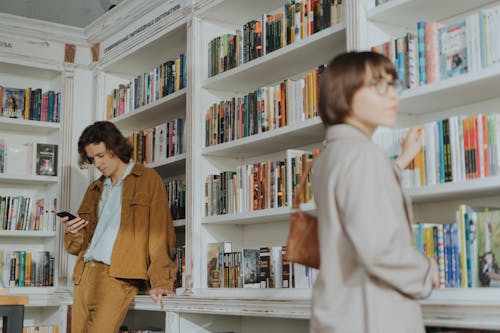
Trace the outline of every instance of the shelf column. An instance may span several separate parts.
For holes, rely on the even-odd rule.
[[[62,111],[60,116],[61,130],[60,160],[62,167],[60,168],[61,172],[60,179],[60,194],[58,208],[60,210],[69,208],[71,200],[71,180],[72,150],[72,127],[73,122],[74,82],[74,65],[70,63],[65,63],[63,75],[63,89],[62,94],[63,106]],[[63,242],[64,234],[64,228],[59,228],[59,239],[61,240],[58,245],[59,249],[57,254],[59,263],[58,276],[59,285],[67,287],[68,263],[69,254],[65,251]]]

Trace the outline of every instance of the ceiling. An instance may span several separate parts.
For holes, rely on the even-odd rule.
[[[20,16],[74,26],[83,28],[103,14],[108,10],[111,5],[119,3],[122,0],[0,0],[0,12]]]

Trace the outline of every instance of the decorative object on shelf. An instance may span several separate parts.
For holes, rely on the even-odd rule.
[[[290,227],[284,259],[292,262],[297,263],[314,268],[319,269],[320,263],[319,243],[318,232],[318,222],[316,217],[308,213],[301,210],[299,205],[300,197],[300,191],[296,191],[294,198],[292,208]],[[310,172],[312,163],[310,164],[302,176],[300,182],[299,188],[303,188],[306,180]]]

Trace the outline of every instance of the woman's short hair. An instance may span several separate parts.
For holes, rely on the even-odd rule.
[[[361,88],[365,84],[367,79],[380,79],[384,74],[388,74],[397,80],[397,72],[391,61],[386,57],[378,53],[365,51],[367,52],[349,52],[338,55],[331,61],[321,76],[320,84],[319,103],[319,114],[325,127],[345,122],[346,116],[350,115],[353,97],[357,90]]]
[[[78,141],[79,165],[82,168],[89,164],[92,164],[92,160],[87,156],[85,149],[89,144],[95,144],[104,143],[106,149],[110,151],[122,161],[127,164],[130,160],[132,155],[132,147],[116,126],[112,123],[108,121],[97,121],[91,125],[87,126],[82,133]]]

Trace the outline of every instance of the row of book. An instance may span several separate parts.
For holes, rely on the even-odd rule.
[[[286,251],[286,247],[282,246],[262,247],[258,249],[244,249],[240,251],[233,251],[231,242],[207,243],[207,286],[210,288],[311,288],[317,275],[317,271],[308,267],[282,260]]]
[[[20,251],[5,252],[4,266],[9,266],[3,268],[7,271],[8,283],[8,287],[41,287],[54,286],[55,258],[47,251],[40,251],[34,252],[22,250]]]
[[[164,180],[165,185],[167,194],[167,198],[170,206],[170,209],[173,220],[178,220],[185,219],[186,199],[186,183],[185,179],[175,179],[173,180]]]
[[[216,37],[208,43],[208,76],[210,77],[231,69],[301,40],[319,31],[341,22],[343,18],[342,0],[292,0],[270,13],[263,14],[261,18],[247,22],[233,34],[226,34]]]
[[[175,250],[174,261],[175,263],[177,268],[176,279],[174,283],[174,287],[176,288],[180,288],[184,286],[185,286],[185,282],[186,262],[186,251],[185,246],[177,246]]]
[[[405,88],[413,88],[446,79],[453,76],[471,72],[475,72],[487,68],[500,62],[500,47],[498,41],[500,37],[500,31],[497,27],[500,21],[500,5],[492,8],[482,9],[478,12],[470,15],[463,20],[447,25],[437,22],[430,22],[418,21],[417,26],[417,34],[409,33],[405,36],[397,37],[379,45],[373,46],[372,50],[383,54],[390,58],[396,66],[399,78]]]
[[[23,144],[17,143],[6,143],[4,139],[0,138],[0,173],[5,173],[9,175],[16,175],[27,176],[31,175],[52,176],[57,176],[58,144],[36,143],[27,143]]]
[[[121,115],[126,114],[136,109],[154,102],[164,97],[180,90],[186,87],[187,74],[186,63],[186,56],[181,54],[174,60],[170,60],[153,69],[152,71],[144,73],[138,76],[132,81],[128,83],[119,85],[118,88],[113,89],[111,93],[107,95],[107,99],[106,116],[108,120]]]
[[[325,66],[320,66],[319,68],[307,74],[301,79],[296,80],[288,79],[276,85],[263,87],[242,97],[235,97],[212,105],[206,113],[205,130],[205,145],[210,146],[265,132],[318,116],[318,97],[319,77]]]
[[[500,114],[492,113],[470,116],[461,115],[423,124],[422,133],[424,142],[422,151],[416,156],[408,171],[404,172],[403,183],[404,187],[415,187],[450,182],[461,182],[466,180],[500,175]],[[401,140],[407,129],[384,129],[379,131],[374,135],[373,140],[385,149],[388,155],[394,158],[401,153]]]
[[[57,210],[57,198],[50,198],[39,196],[23,196],[0,196],[0,230],[41,231],[56,231],[57,219],[55,214]]]
[[[2,103],[0,110],[0,116],[11,118],[49,122],[60,122],[61,98],[61,93],[57,93],[52,90],[42,92],[42,89],[23,88],[18,88],[4,87],[0,84],[0,100]]]
[[[300,202],[308,202],[313,201],[310,178],[307,178],[303,188],[299,188],[301,176],[312,163],[314,157],[319,154],[319,150],[309,152],[298,150],[286,150],[287,158],[283,161],[270,160],[253,164],[238,166],[235,171],[224,171],[219,174],[208,175],[205,185],[205,216],[241,213],[265,209],[284,207],[290,204],[295,192],[300,191]]]
[[[268,160],[268,161],[236,167],[236,171],[224,171],[219,174],[209,175],[205,184],[205,214],[208,216],[237,213],[273,208],[284,207],[287,203],[287,191],[286,182],[287,174],[286,161],[278,161]]]
[[[415,247],[427,255],[435,258],[439,268],[440,288],[446,288],[500,287],[500,270],[496,259],[500,254],[500,246],[497,241],[500,234],[500,210],[496,208],[473,207],[461,204],[458,208],[456,222],[447,224],[418,224],[413,227]]]
[[[500,331],[496,330],[473,329],[465,329],[455,328],[435,327],[426,327],[426,333],[500,333]]]
[[[135,162],[148,164],[160,162],[166,159],[184,153],[184,119],[180,118],[169,121],[156,126],[156,127],[133,132],[130,138],[133,149],[133,159]]]

